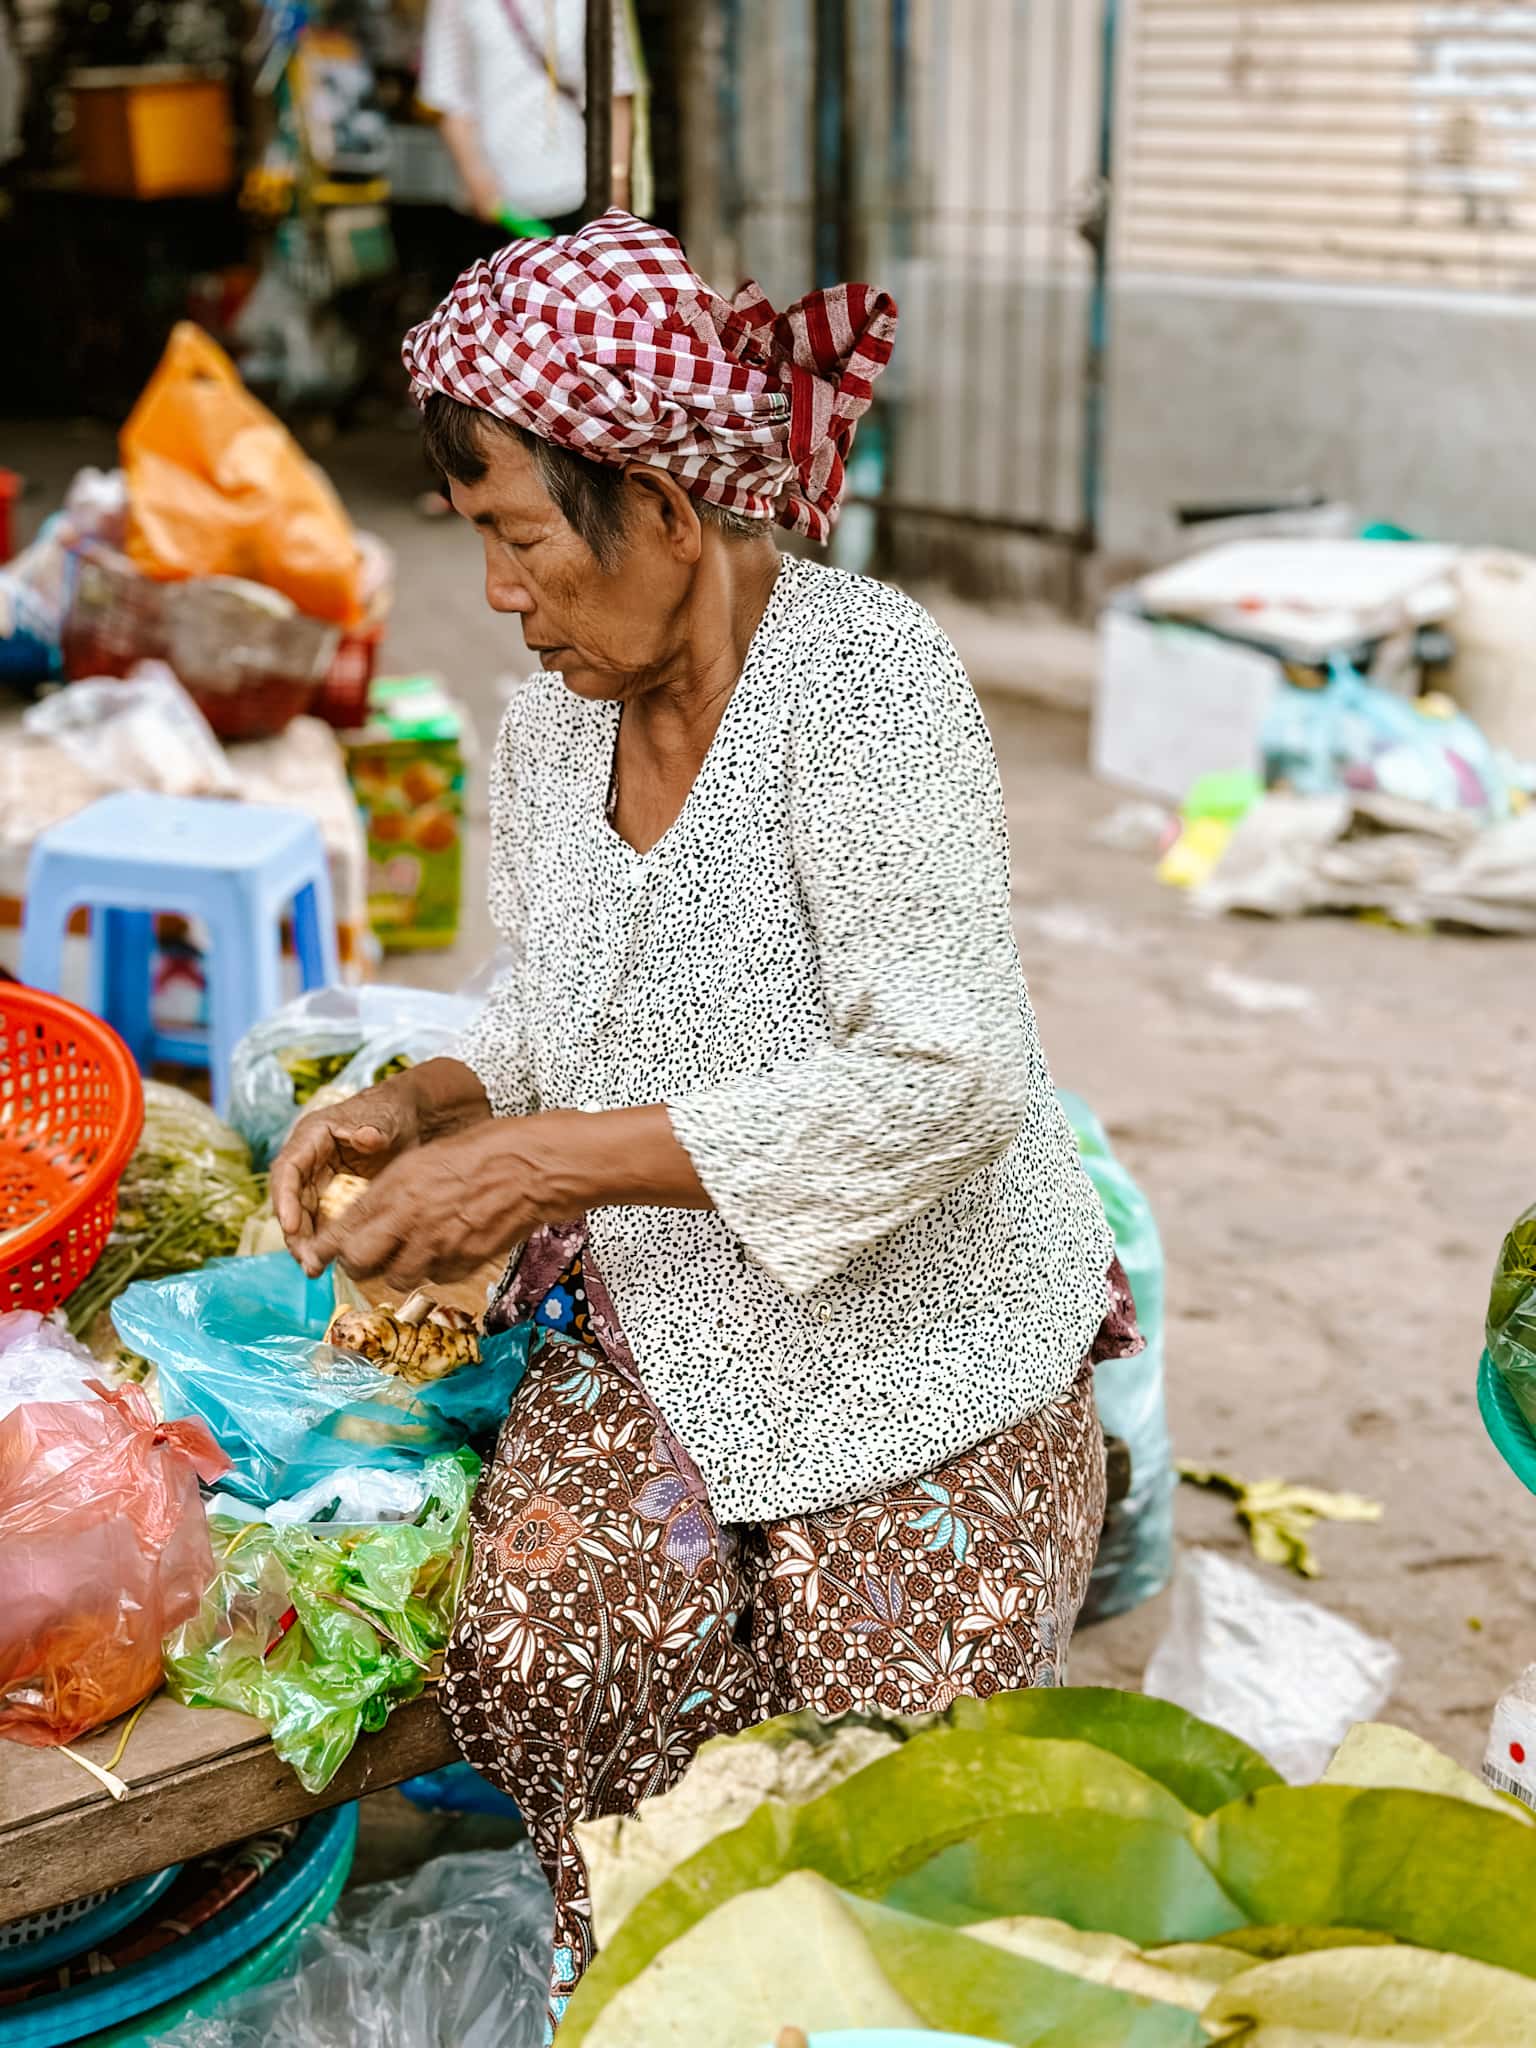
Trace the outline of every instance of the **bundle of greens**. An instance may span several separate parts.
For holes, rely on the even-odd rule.
[[[1040,1691],[969,1701],[924,1722],[786,1720],[706,1748],[682,1785],[628,1819],[580,1827],[600,1950],[562,2022],[561,2048],[649,2048],[707,2037],[713,2048],[759,2048],[788,2029],[931,2028],[1029,2048],[1321,2048],[1330,2043],[1505,2044],[1536,2039],[1536,1927],[1525,1903],[1536,1880],[1536,1828],[1527,1814],[1402,1730],[1357,1729],[1319,1785],[1291,1788],[1250,1748],[1163,1701],[1106,1691]]]
[[[292,1083],[294,1104],[299,1111],[309,1107],[322,1090],[331,1087],[356,1056],[358,1048],[314,1056],[293,1052],[279,1055],[279,1063]],[[372,1074],[370,1085],[377,1085],[397,1074],[408,1070],[413,1063],[408,1056],[402,1054],[383,1061]]]
[[[1486,1339],[1489,1352],[1527,1423],[1536,1432],[1536,1206],[1526,1211],[1511,1228],[1502,1245],[1491,1289],[1486,1325]]]
[[[315,1521],[284,1526],[210,1518],[217,1572],[197,1616],[173,1633],[165,1645],[165,1672],[171,1694],[187,1706],[224,1706],[252,1715],[271,1729],[274,1749],[312,1793],[325,1789],[362,1732],[380,1729],[395,1706],[416,1696],[431,1679],[447,1639],[467,1566],[469,1501],[481,1466],[473,1453],[464,1450],[426,1462],[427,1499],[414,1521],[346,1527]]]
[[[243,1140],[208,1107],[180,1088],[146,1081],[143,1131],[121,1181],[115,1226],[100,1260],[64,1305],[71,1333],[108,1356],[115,1345],[106,1311],[130,1282],[188,1271],[237,1251],[246,1222],[260,1204],[264,1190]]]

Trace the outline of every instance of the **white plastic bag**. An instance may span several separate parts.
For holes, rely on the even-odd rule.
[[[104,790],[140,790],[181,797],[235,797],[239,790],[230,762],[205,717],[166,664],[145,660],[127,680],[101,679],[73,683],[29,709],[22,718],[25,732],[51,740]]]
[[[230,1120],[249,1145],[259,1167],[269,1164],[300,1112],[284,1059],[346,1057],[347,1063],[323,1090],[326,1101],[335,1101],[371,1086],[378,1069],[399,1056],[416,1063],[452,1053],[477,1011],[474,1002],[440,992],[376,984],[359,989],[330,988],[314,991],[283,1007],[248,1033],[236,1048],[232,1064]]]
[[[305,1935],[294,1967],[275,1981],[236,1994],[213,2016],[190,2018],[158,2039],[154,2048],[542,2048],[545,2038],[552,1918],[551,1897],[530,1847],[522,1842],[513,1849],[446,1856],[427,1863],[405,1880],[372,1885],[346,1896],[334,1918]]]
[[[93,1398],[86,1379],[100,1377],[101,1368],[94,1356],[66,1332],[34,1311],[22,1310],[0,1314],[0,1420],[17,1407],[33,1402],[60,1403]]]
[[[1340,1617],[1216,1553],[1197,1549],[1183,1555],[1175,1578],[1170,1622],[1148,1665],[1143,1688],[1248,1741],[1292,1784],[1317,1779],[1352,1725],[1376,1718],[1393,1690],[1401,1663],[1395,1649]]]

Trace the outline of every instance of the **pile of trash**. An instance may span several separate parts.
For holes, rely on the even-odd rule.
[[[1283,916],[1312,911],[1372,912],[1403,926],[1457,926],[1492,932],[1536,932],[1536,638],[1536,560],[1388,538],[1259,538],[1221,544],[1147,577],[1112,600],[1103,619],[1093,755],[1100,776],[1160,800],[1111,820],[1105,836],[1156,849],[1162,880],[1187,890],[1199,910]]]

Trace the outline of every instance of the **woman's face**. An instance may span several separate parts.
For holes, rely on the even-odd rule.
[[[487,432],[481,436],[488,472],[476,484],[452,483],[451,496],[456,510],[480,531],[485,553],[487,599],[493,611],[519,616],[526,645],[546,670],[557,670],[575,695],[621,701],[661,684],[683,643],[684,613],[699,552],[699,523],[685,492],[652,470],[640,473],[620,561],[607,571],[550,498],[528,451],[508,435]]]

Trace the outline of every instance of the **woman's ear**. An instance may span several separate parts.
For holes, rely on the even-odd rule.
[[[635,462],[624,467],[625,483],[635,495],[631,502],[631,531],[647,531],[679,564],[690,566],[698,562],[702,549],[702,525],[694,499],[668,471]]]

